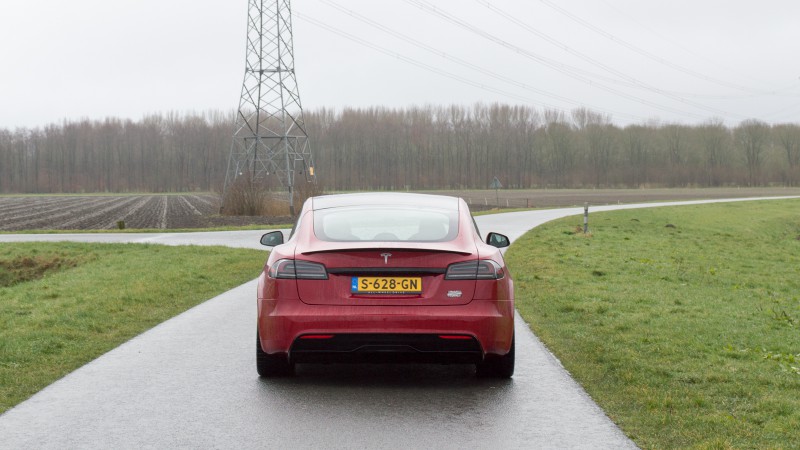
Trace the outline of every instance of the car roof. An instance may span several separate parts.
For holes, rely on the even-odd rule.
[[[312,210],[318,210],[323,209],[356,206],[407,206],[432,207],[450,210],[458,211],[459,207],[459,198],[455,197],[439,195],[408,193],[384,192],[375,192],[371,193],[362,193],[327,195],[312,198]]]

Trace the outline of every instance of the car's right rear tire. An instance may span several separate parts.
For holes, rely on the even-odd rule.
[[[271,355],[264,352],[260,343],[260,336],[257,329],[257,338],[256,361],[258,374],[262,377],[279,377],[290,376],[294,374],[294,364],[289,362],[287,356],[283,355]]]
[[[512,342],[509,352],[505,355],[500,356],[494,355],[489,355],[480,363],[476,364],[476,376],[483,378],[509,378],[513,376],[515,363],[515,346],[514,339],[512,336]]]

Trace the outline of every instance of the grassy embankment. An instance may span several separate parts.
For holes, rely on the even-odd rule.
[[[800,448],[800,281],[800,200],[788,200],[661,208],[591,214],[589,236],[582,235],[582,217],[572,217],[546,224],[524,235],[506,255],[516,283],[517,307],[536,333],[623,431],[643,448]]]
[[[263,251],[215,247],[169,246],[131,244],[33,243],[3,244],[0,248],[0,414],[59,378],[144,331],[216,295],[256,277],[266,257]]]

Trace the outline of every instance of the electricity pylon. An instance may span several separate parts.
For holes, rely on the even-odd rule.
[[[314,165],[304,121],[302,108],[295,74],[290,1],[286,0],[248,0],[246,63],[244,78],[223,193],[223,208],[228,190],[238,177],[247,174],[251,183],[262,182],[271,176],[276,177],[281,185],[287,190],[290,213],[294,216],[294,186],[296,175],[302,175],[306,182],[315,182]]]

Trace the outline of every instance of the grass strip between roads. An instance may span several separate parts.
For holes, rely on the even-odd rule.
[[[215,247],[143,245],[138,244],[31,243],[3,243],[0,247],[0,414],[59,378],[148,329],[204,301],[256,277],[268,255],[264,251]]]
[[[581,216],[554,221],[533,230],[518,240],[506,255],[514,277],[518,309],[537,335],[625,433],[643,448],[800,448],[800,204],[800,199],[656,208],[590,214],[590,234],[583,235]]]

